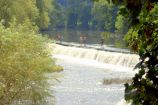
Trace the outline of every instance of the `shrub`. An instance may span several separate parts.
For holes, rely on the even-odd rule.
[[[26,21],[25,24],[17,25],[15,23],[11,24],[9,28],[5,28],[1,23],[0,26],[0,105],[22,105],[42,105],[46,103],[46,97],[49,96],[49,95],[47,91],[47,86],[46,78],[43,74],[47,71],[56,71],[52,68],[54,68],[55,62],[50,56],[50,54],[46,48],[46,39],[41,36],[41,35],[37,34],[37,28],[31,25],[30,21]]]

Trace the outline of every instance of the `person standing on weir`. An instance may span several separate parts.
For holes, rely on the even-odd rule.
[[[82,46],[83,42],[83,36],[80,36],[80,40],[79,38],[80,42],[80,46]]]
[[[83,42],[84,46],[86,46],[87,38],[85,35],[83,38]]]
[[[80,36],[80,45],[83,46],[81,45],[86,46],[87,38],[86,36]]]
[[[57,39],[61,45],[63,37],[59,34],[57,34]]]
[[[101,48],[105,48],[103,47],[104,43],[104,37],[102,35],[100,40]]]

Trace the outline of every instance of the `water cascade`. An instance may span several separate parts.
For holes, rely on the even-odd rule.
[[[134,54],[121,53],[115,52],[111,52],[99,50],[92,48],[91,49],[86,47],[63,46],[56,44],[51,44],[53,45],[49,45],[54,53],[53,56],[58,59],[60,65],[64,67],[64,71],[60,74],[62,74],[65,76],[60,80],[63,81],[51,90],[56,91],[55,96],[56,96],[57,104],[55,105],[110,105],[129,105],[131,104],[127,104],[125,100],[123,100],[124,92],[124,85],[122,85],[126,82],[131,82],[131,78],[134,76],[135,72],[131,69],[139,62],[139,58],[138,55]]]
[[[93,60],[103,63],[115,65],[127,67],[133,67],[137,64],[139,59],[138,55],[134,54],[128,54],[122,53],[112,52],[102,51],[93,49],[79,48],[67,46],[55,45],[54,53],[57,54],[59,54],[73,57],[86,59]]]

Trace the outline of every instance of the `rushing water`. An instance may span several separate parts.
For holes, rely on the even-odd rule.
[[[100,51],[93,49],[82,48],[72,47],[67,47],[59,45],[49,45],[50,48],[53,48],[54,55],[53,56],[57,59],[57,63],[62,66],[63,66],[64,70],[65,71],[58,73],[62,76],[57,80],[60,81],[56,85],[51,87],[50,89],[52,93],[55,97],[55,105],[117,105],[118,102],[123,99],[124,95],[124,84],[125,82],[129,82],[134,75],[135,73],[132,69],[132,68],[138,61],[138,56],[134,54],[127,54],[112,52]],[[50,80],[49,83],[52,83],[55,82]],[[122,101],[119,105],[124,105]]]
[[[54,48],[54,53],[59,54],[70,56],[78,58],[82,58],[96,61],[101,62],[107,64],[117,65],[122,66],[129,67],[133,67],[137,64],[138,60],[138,55],[134,54],[127,54],[114,52],[100,51],[99,51],[95,49],[89,49],[82,47],[84,48],[78,48],[69,46],[69,48],[67,45],[67,47],[59,45],[55,45]],[[109,50],[111,49],[109,48],[108,48]],[[118,50],[117,48],[116,52]]]
[[[86,59],[75,58],[68,56],[58,55],[54,56],[58,59],[58,64],[62,65],[64,67],[64,71],[60,73],[63,76],[59,78],[60,83],[59,81],[56,86],[51,88],[55,97],[55,105],[116,105],[124,96],[124,87],[123,83],[116,83],[115,80],[121,79],[125,78],[123,79],[131,78],[134,74],[130,69],[118,66],[115,66],[103,64],[98,62]],[[110,84],[102,84],[103,80],[112,80]]]

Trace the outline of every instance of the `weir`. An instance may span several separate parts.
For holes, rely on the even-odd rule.
[[[115,52],[103,51],[91,48],[84,47],[70,46],[65,46],[57,44],[49,44],[54,54],[53,55],[57,60],[59,65],[61,65],[64,69],[64,71],[60,73],[63,75],[63,78],[59,78],[60,83],[51,89],[55,92],[54,96],[55,94],[56,105],[131,105],[129,104],[128,104],[123,100],[124,96],[124,83],[129,82],[131,82],[132,77],[135,75],[135,71],[131,70],[134,66],[138,63],[139,59],[138,55],[134,54],[131,54]]]
[[[56,44],[53,46],[55,46],[54,51],[55,54],[59,54],[73,57],[86,59],[93,60],[97,61],[98,62],[109,64],[121,66],[126,67],[132,68],[133,67],[138,63],[139,59],[138,55],[134,54],[132,54],[113,52],[104,51],[93,49],[82,48],[69,46],[64,46]]]
[[[99,50],[104,51],[112,52],[125,53],[129,54],[130,53],[134,53],[129,51],[130,50],[125,49],[121,49],[112,47],[114,45],[103,45],[102,47],[98,44],[86,44],[86,47],[85,45],[84,48],[91,49]],[[56,41],[55,43],[59,45],[66,46],[67,46],[71,47],[69,46],[74,47],[78,47],[79,48],[84,46],[80,44],[79,43],[71,42],[65,42],[61,41],[63,42]]]

